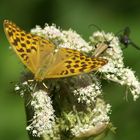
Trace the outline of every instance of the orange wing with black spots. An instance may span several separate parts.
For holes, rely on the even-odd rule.
[[[8,41],[9,39],[10,44],[21,60],[27,67],[29,69],[34,73],[36,73],[37,70],[40,65],[41,59],[43,59],[47,54],[49,55],[54,49],[54,45],[52,43],[45,39],[39,36],[28,33],[27,33],[23,30],[18,27],[17,25],[12,22],[8,20],[4,20],[4,28]]]
[[[15,24],[5,19],[4,23],[4,27],[6,35],[12,47],[17,54],[21,60],[27,67],[35,76],[35,80],[40,81],[41,81],[46,78],[58,78],[65,77],[82,74],[83,73],[87,73],[96,70],[101,67],[107,63],[107,60],[102,58],[92,58],[87,56],[76,50],[67,48],[61,48],[57,50],[52,42],[42,37],[28,33],[21,29]]]
[[[80,52],[76,50],[64,48],[61,48],[55,55],[56,58],[58,58],[48,69],[46,73],[46,77],[51,78],[49,77],[54,78],[65,77],[69,76],[78,75],[82,73],[86,73],[97,70],[108,62],[106,59],[100,58],[92,58],[87,56]]]

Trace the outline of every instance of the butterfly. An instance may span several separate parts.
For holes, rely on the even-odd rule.
[[[44,38],[40,36],[29,33],[26,33],[23,29],[19,28],[16,24],[8,20],[4,20],[4,27],[5,33],[9,42],[13,49],[21,60],[24,65],[34,74],[34,79],[37,81],[41,81],[48,78],[59,78],[77,75],[84,73],[89,73],[89,72],[97,70],[108,62],[106,59],[86,56],[86,55],[77,50],[68,48],[60,48],[56,49],[56,47],[53,43],[53,42],[48,39]]]

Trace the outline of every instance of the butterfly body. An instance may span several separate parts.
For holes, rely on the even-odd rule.
[[[100,58],[92,58],[85,55],[79,51],[77,50],[66,48],[57,48],[56,50],[56,47],[52,42],[47,39],[30,33],[26,33],[24,30],[20,29],[17,25],[10,21],[6,20],[4,22],[4,27],[6,35],[12,47],[19,57],[24,65],[33,73],[36,81],[41,81],[45,79],[46,78],[58,78],[71,76],[78,75],[83,73],[87,73],[92,71],[97,70],[108,62],[106,59]]]

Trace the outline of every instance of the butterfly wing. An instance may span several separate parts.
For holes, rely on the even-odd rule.
[[[76,50],[65,48],[63,48],[59,49],[56,53],[55,47],[52,43],[45,39],[39,36],[28,33],[21,29],[15,24],[5,19],[4,23],[4,27],[6,35],[12,47],[17,54],[21,60],[27,67],[29,69],[35,74],[35,79],[38,80],[42,80],[45,78],[55,78],[64,77],[81,74],[82,73],[86,73],[91,71],[96,70],[107,63],[107,59],[97,58],[92,58],[88,57]]]
[[[97,70],[108,62],[106,59],[100,58],[94,58],[88,57],[82,53],[76,50],[64,48],[61,48],[54,56],[54,61],[47,70],[46,73],[46,78],[53,78],[66,77],[70,76],[77,75],[84,73],[87,73],[92,71]]]
[[[46,55],[50,53],[54,48],[54,45],[49,42],[48,40],[44,39],[43,38],[36,35],[30,34],[31,33],[26,33],[24,30],[20,29],[17,25],[10,21],[6,20],[4,22],[4,27],[6,35],[10,43],[10,44],[21,60],[24,64],[29,69],[34,73],[36,72],[40,64],[40,62],[42,58],[40,58],[44,56],[44,53],[41,52],[47,51],[45,52],[45,56]],[[43,55],[40,55],[41,54]]]

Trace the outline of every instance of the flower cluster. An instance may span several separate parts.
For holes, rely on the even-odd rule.
[[[56,46],[58,48],[67,48],[76,49],[80,51],[87,52],[91,51],[93,47],[88,44],[90,43],[88,43],[82,38],[81,37],[81,36],[71,29],[67,30],[69,31],[63,30],[59,29],[61,28],[56,28],[56,26],[55,25],[49,26],[48,27],[47,23],[43,30],[40,26],[38,26],[34,29],[31,30],[31,33],[43,36],[44,37],[53,41],[53,42]]]
[[[15,91],[19,93],[20,93],[21,96],[27,98],[26,100],[25,98],[25,103],[27,108],[31,108],[28,110],[30,110],[29,114],[33,114],[33,116],[28,116],[32,118],[33,119],[29,120],[29,125],[25,129],[31,132],[33,136],[35,136],[39,137],[44,133],[50,136],[50,138],[53,133],[52,131],[55,123],[55,117],[54,112],[55,112],[53,108],[51,99],[46,91],[40,90],[34,92],[34,84],[32,84],[27,81],[24,82],[19,84],[18,83],[15,87]],[[29,98],[30,100],[27,99]]]
[[[110,123],[110,119],[109,115],[111,110],[111,106],[104,101],[102,93],[102,89],[101,80],[103,79],[112,81],[118,83],[122,85],[127,85],[135,100],[139,97],[140,91],[140,83],[136,77],[131,69],[125,67],[123,61],[123,53],[120,46],[119,39],[111,33],[100,32],[96,32],[90,37],[90,41],[87,43],[81,36],[71,29],[67,31],[62,30],[54,25],[48,26],[50,25],[46,24],[43,30],[40,26],[36,26],[36,28],[31,30],[31,33],[36,34],[52,41],[56,45],[56,49],[63,48],[67,48],[76,49],[83,52],[94,55],[90,57],[100,56],[107,59],[108,63],[104,66],[99,69],[98,73],[82,74],[81,75],[68,78],[53,80],[47,80],[46,78],[47,91],[42,88],[38,87],[34,89],[31,87],[32,93],[28,90],[29,93],[31,93],[30,105],[33,109],[33,114],[31,122],[27,127],[27,130],[31,131],[34,136],[46,136],[50,138],[62,139],[66,139],[65,136],[80,138],[83,137],[89,137],[97,135],[103,132],[108,128],[108,124]],[[15,91],[19,91],[21,86],[17,86]],[[25,95],[26,90],[22,90],[22,95]]]
[[[109,33],[105,34],[104,32],[95,32],[90,38],[91,42],[95,45],[96,43],[97,45],[99,41],[100,43],[109,42],[108,47],[105,52],[104,56],[107,60],[108,58],[108,64],[103,67],[100,71],[106,73],[104,76],[104,77],[106,80],[110,80],[114,82],[119,83],[119,84],[127,86],[133,96],[134,102],[140,95],[140,83],[137,78],[134,74],[134,71],[127,67],[125,67],[123,60],[123,53],[121,48],[120,45],[119,39],[112,34],[113,33]]]
[[[25,128],[30,131],[31,131],[33,136],[37,136],[39,137],[44,133],[48,133],[46,134],[52,135],[52,129],[55,123],[55,119],[54,110],[52,106],[52,102],[50,96],[49,98],[48,93],[42,90],[38,90],[40,91],[37,91],[31,94],[32,96],[32,98],[31,103],[30,103],[33,108],[34,113],[31,124]]]
[[[86,103],[88,105],[94,104],[96,102],[96,98],[101,95],[102,92],[101,85],[100,81],[97,79],[93,79],[93,76],[89,74],[90,75],[84,75],[82,78],[82,76],[78,78],[81,81],[83,81],[81,86],[81,84],[78,84],[81,82],[75,82],[75,85],[74,83],[72,87],[71,85],[71,90],[73,90],[73,94],[76,96],[79,103],[81,102],[82,103]]]
[[[90,113],[88,114],[84,117],[77,119],[80,121],[72,128],[72,132],[74,136],[79,137],[87,136],[96,135],[100,133],[105,130],[106,126],[107,127],[110,120],[109,116],[107,115],[111,112],[110,111],[111,106],[109,104],[105,104],[105,103],[102,99],[98,98],[96,100],[96,105],[94,109],[92,110],[88,110],[93,112],[90,115]],[[84,122],[82,122],[83,120],[84,118]]]

